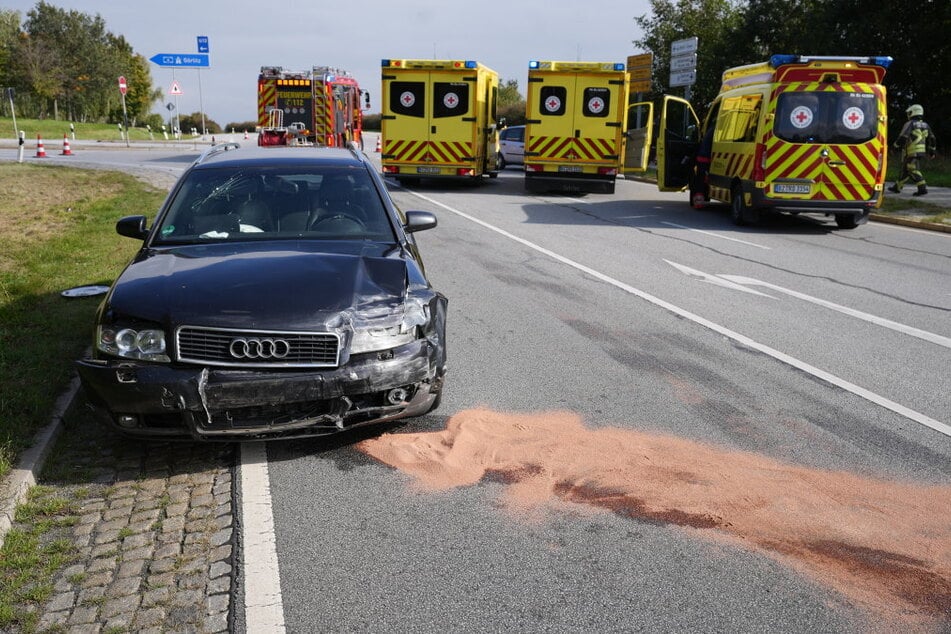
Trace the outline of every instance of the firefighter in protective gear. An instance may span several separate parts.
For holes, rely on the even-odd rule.
[[[936,138],[930,127],[923,119],[923,107],[918,104],[912,104],[906,111],[908,119],[895,143],[895,147],[902,151],[902,165],[898,180],[888,189],[898,194],[908,180],[917,185],[917,191],[912,195],[919,196],[927,194],[926,182],[920,170],[920,160],[925,157],[934,158],[936,151]]]

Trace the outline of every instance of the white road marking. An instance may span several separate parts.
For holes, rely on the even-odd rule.
[[[245,564],[245,581],[244,588],[246,628],[248,632],[267,632],[271,634],[285,633],[285,625],[270,492],[266,446],[260,442],[246,442],[241,444],[240,479],[241,483],[242,533],[243,560]]]
[[[834,375],[749,338],[741,334],[694,314],[644,291],[638,289],[502,229],[412,190],[404,190],[408,193],[496,233],[624,291],[729,338],[741,344],[809,374],[891,411],[951,437],[951,425],[943,423]]]
[[[703,272],[665,259],[665,262],[689,276],[696,278],[709,283],[730,289],[766,297],[772,299],[776,299],[771,296],[749,288],[740,284],[725,279],[726,276],[719,276]]]
[[[771,247],[766,246],[743,240],[726,236],[711,232],[673,223],[672,222],[662,221],[661,224],[663,224],[707,235],[721,239],[731,241],[766,250],[771,250]]]
[[[569,202],[587,205],[591,203],[583,199],[564,196],[565,197],[553,198],[549,198],[541,197],[540,199],[544,202],[557,205],[560,204],[564,204],[565,202]]]
[[[739,285],[760,286],[795,297],[799,299],[825,307],[865,321],[951,349],[951,339],[943,336],[857,310],[853,309],[766,282],[742,276],[720,274],[719,277]]]

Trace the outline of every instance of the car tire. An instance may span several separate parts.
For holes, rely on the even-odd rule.
[[[497,169],[500,170],[504,170],[507,166],[506,162],[502,154],[500,152],[497,157]]]
[[[744,199],[742,186],[737,185],[732,189],[730,211],[731,219],[735,225],[740,226],[755,224],[759,221],[759,210],[748,207]]]
[[[855,214],[838,213],[840,214],[835,214],[835,222],[839,229],[854,229],[859,225],[858,218]]]
[[[730,214],[732,222],[738,226],[742,226],[746,224],[746,206],[744,201],[742,188],[739,185],[733,188],[731,195],[731,201]]]

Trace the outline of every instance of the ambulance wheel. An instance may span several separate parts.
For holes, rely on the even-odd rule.
[[[758,223],[759,218],[759,210],[749,207],[745,202],[742,187],[738,185],[733,188],[731,198],[731,218],[734,223],[739,226]]]
[[[744,200],[742,188],[743,187],[737,186],[733,188],[731,196],[731,219],[735,225],[742,226],[746,224],[746,219],[747,207]]]
[[[859,217],[854,214],[839,213],[841,214],[835,214],[835,219],[837,226],[841,229],[854,229],[859,225],[858,218]]]

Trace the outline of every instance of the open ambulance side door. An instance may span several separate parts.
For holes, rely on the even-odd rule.
[[[653,102],[638,102],[628,105],[626,131],[624,135],[624,143],[622,173],[641,173],[647,170],[650,158],[650,151],[653,138]]]
[[[687,100],[671,96],[664,96],[658,138],[657,156],[658,188],[662,191],[682,191],[687,187],[690,175],[694,167],[694,158],[700,143],[700,120]]]

